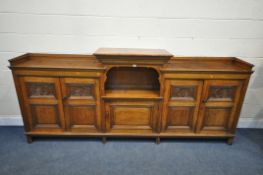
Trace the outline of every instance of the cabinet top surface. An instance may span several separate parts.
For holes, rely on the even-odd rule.
[[[233,57],[174,57],[166,64],[165,64],[161,70],[169,72],[170,71],[186,71],[190,72],[197,71],[208,71],[229,72],[252,72],[252,69],[253,65],[237,58]]]
[[[168,57],[172,57],[173,55],[167,51],[163,49],[139,49],[121,48],[99,48],[94,54],[94,55],[101,56],[151,56]]]
[[[95,56],[91,55],[83,55],[63,54],[39,54],[31,53],[29,54],[25,54],[10,60],[11,68],[43,68],[58,69],[56,68],[65,69],[78,69],[97,70],[104,70],[105,66],[100,63],[96,58]]]
[[[146,66],[151,64],[151,61],[155,61],[155,58],[162,57],[160,55],[166,55],[167,62],[158,65],[161,71],[166,72],[184,72],[182,71],[191,72],[195,71],[206,72],[210,72],[214,71],[223,72],[236,72],[240,73],[245,72],[251,73],[253,65],[237,58],[231,57],[170,57],[169,53],[164,50],[160,50],[128,49],[127,50],[123,49],[111,49],[101,48],[93,55],[84,55],[62,54],[40,54],[30,53],[19,56],[10,60],[10,68],[30,68],[63,69],[70,69],[99,70],[103,71],[108,67],[96,56],[102,55],[117,56],[137,56],[141,59],[144,60],[142,66]],[[148,60],[143,58],[143,56],[147,57],[151,55],[151,56],[157,56],[150,60]],[[126,65],[131,66],[134,60],[132,58]],[[114,64],[119,64],[118,61]]]

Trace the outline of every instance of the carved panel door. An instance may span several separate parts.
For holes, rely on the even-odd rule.
[[[202,98],[202,102],[200,110],[200,115],[199,115],[197,132],[209,133],[213,132],[218,133],[222,133],[231,132],[232,126],[234,121],[236,117],[236,109],[239,102],[242,85],[242,81],[236,80],[207,80],[204,84],[204,89]]]
[[[99,86],[99,82],[97,79],[81,78],[61,78],[62,96],[64,107],[66,122],[67,130],[74,132],[86,132],[84,131],[93,132],[98,132],[101,128],[101,114],[100,109]]]
[[[20,81],[23,97],[25,107],[27,115],[26,117],[30,125],[30,130],[37,131],[63,131],[65,127],[62,105],[59,78],[35,77],[20,77]]]
[[[164,105],[162,125],[162,132],[194,132],[196,124],[196,120],[197,118],[201,95],[203,81],[197,80],[166,80],[165,89],[165,94]]]

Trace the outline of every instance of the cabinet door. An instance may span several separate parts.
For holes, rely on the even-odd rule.
[[[81,78],[61,78],[62,95],[64,107],[66,122],[67,130],[74,132],[74,131],[79,132],[85,131],[92,132],[98,132],[101,128],[101,114],[100,109],[99,86],[99,82],[97,79]]]
[[[223,133],[230,132],[233,126],[233,122],[236,116],[236,112],[237,106],[239,102],[242,85],[242,81],[236,80],[207,80],[204,84],[204,89],[202,97],[202,102],[200,110],[200,113],[198,121],[198,127],[197,132],[210,133],[212,132],[217,133]]]
[[[126,133],[151,133],[156,131],[157,117],[158,119],[159,113],[159,106],[157,102],[152,102],[138,101],[134,102],[128,101],[118,101],[116,102],[107,102],[106,105],[106,124],[107,132]]]
[[[196,120],[197,118],[201,95],[202,89],[203,81],[195,80],[166,80],[164,97],[165,95],[164,104],[163,116],[162,125],[162,132],[180,132],[182,133],[187,132],[194,132],[196,124]]]
[[[30,130],[35,131],[60,131],[64,130],[65,126],[61,98],[60,86],[58,78],[36,77],[20,77],[20,82],[22,90],[23,97],[26,110],[27,116],[26,116],[30,124]]]

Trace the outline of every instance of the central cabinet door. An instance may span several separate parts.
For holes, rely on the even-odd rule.
[[[197,80],[166,80],[165,89],[165,94],[163,115],[162,132],[172,132],[183,133],[188,132],[192,133],[195,131],[196,123],[200,101],[202,89],[203,81]]]
[[[107,132],[126,133],[151,133],[156,131],[158,115],[159,115],[159,105],[157,102],[151,101],[109,101],[111,102],[106,102],[106,126]]]
[[[100,109],[99,86],[99,82],[97,79],[81,78],[61,78],[62,96],[64,107],[65,115],[67,130],[73,132],[96,132],[101,130],[101,114]]]

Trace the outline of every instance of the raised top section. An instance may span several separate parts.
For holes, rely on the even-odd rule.
[[[156,57],[154,56],[161,57],[172,57],[173,55],[167,51],[163,49],[139,49],[121,48],[99,48],[94,54],[94,55],[99,56],[151,56]]]
[[[126,65],[162,65],[168,62],[173,55],[166,51],[167,50],[155,49],[137,49],[117,48],[99,48],[94,54],[100,62],[104,64],[115,65],[121,65],[119,64]]]

